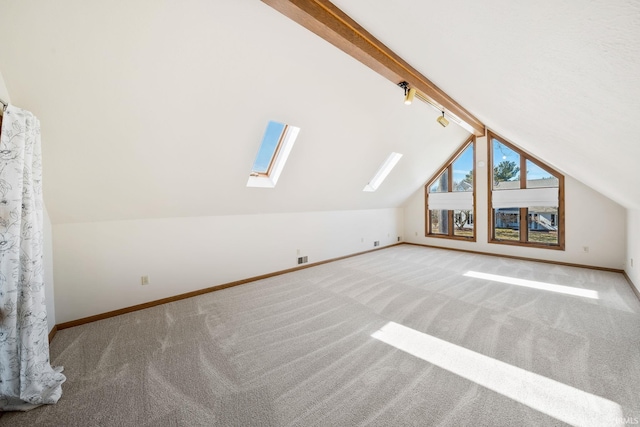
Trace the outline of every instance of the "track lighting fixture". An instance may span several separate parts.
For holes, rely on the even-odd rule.
[[[408,92],[405,97],[404,104],[407,105],[411,105],[411,104],[413,101],[415,94],[416,90],[414,88],[410,88]]]
[[[442,111],[442,116],[441,116],[437,118],[437,122],[441,124],[444,127],[448,126],[449,122],[445,117],[445,113],[446,112]]]
[[[398,86],[404,89],[405,98],[404,100],[404,104],[407,105],[411,105],[415,96],[416,92],[415,88],[410,88],[408,83],[405,81],[402,82],[398,84]]]
[[[446,127],[449,125],[449,120],[445,116],[444,106],[437,104],[422,93],[417,93],[416,88],[410,88],[409,84],[406,80],[401,82],[396,85],[404,90],[405,99],[404,100],[405,105],[410,105],[413,101],[416,96],[418,96],[418,99],[430,105],[435,109],[442,111],[442,116],[437,117],[437,121],[441,126]],[[453,116],[454,121],[460,125],[460,121]]]

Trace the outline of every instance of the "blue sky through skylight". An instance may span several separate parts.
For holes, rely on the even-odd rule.
[[[270,121],[267,126],[267,128],[263,137],[260,148],[253,166],[251,172],[267,174],[269,166],[273,157],[286,124]]]

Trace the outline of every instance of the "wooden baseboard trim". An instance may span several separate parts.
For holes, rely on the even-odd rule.
[[[623,271],[623,274],[625,278],[630,286],[632,290],[638,299],[639,301],[640,299],[640,292],[631,279],[627,274],[626,271]]]
[[[321,265],[340,260],[364,254],[373,252],[402,244],[402,242],[390,245],[339,257],[295,267],[249,278],[235,281],[174,296],[148,302],[83,318],[58,324],[54,328],[51,332],[85,324],[148,308],[201,295],[236,286],[285,274],[296,271]]]
[[[49,343],[51,343],[57,332],[59,326],[55,325],[54,326],[49,333],[48,338]]]
[[[497,257],[520,260],[545,263],[550,264],[573,267],[583,268],[618,273],[624,273],[624,270],[611,268],[571,263],[533,258],[509,255],[504,255],[486,252],[453,248],[444,247],[432,245],[407,242],[404,242],[404,244],[424,247],[462,252]]]

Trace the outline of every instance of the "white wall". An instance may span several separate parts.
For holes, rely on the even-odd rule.
[[[405,204],[405,240],[409,242],[445,247],[563,262],[619,269],[624,269],[626,230],[625,209],[616,203],[570,177],[565,176],[565,251],[511,246],[488,243],[488,196],[487,185],[488,175],[487,166],[481,167],[476,167],[476,216],[474,222],[476,228],[476,242],[467,242],[425,237],[424,189],[420,188]],[[476,162],[483,161],[487,164],[487,145],[486,138],[478,138],[476,150]],[[582,250],[585,246],[589,247],[589,253]]]
[[[627,255],[625,265],[625,271],[636,287],[640,290],[640,268],[638,264],[640,261],[640,210],[627,209],[627,237],[626,241],[627,245]],[[633,259],[633,266],[631,266],[631,259]]]
[[[56,317],[60,323],[167,297],[297,266],[298,248],[301,256],[307,256],[310,263],[372,249],[374,240],[379,240],[381,246],[395,243],[402,232],[403,209],[392,209],[222,216],[137,220],[64,224],[53,224],[54,236],[56,295]],[[144,274],[150,276],[150,285],[141,286],[141,278]]]
[[[0,74],[0,99],[1,99],[6,102],[10,102],[10,98],[1,71]]]

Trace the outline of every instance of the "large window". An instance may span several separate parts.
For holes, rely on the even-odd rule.
[[[475,241],[475,229],[473,223],[474,213],[475,179],[475,137],[471,136],[437,174],[425,185],[426,203],[426,235],[430,237],[437,237]]]
[[[490,188],[489,195],[490,217],[490,243],[497,243],[559,249],[564,249],[564,177],[547,165],[520,150],[494,134],[489,133]]]

